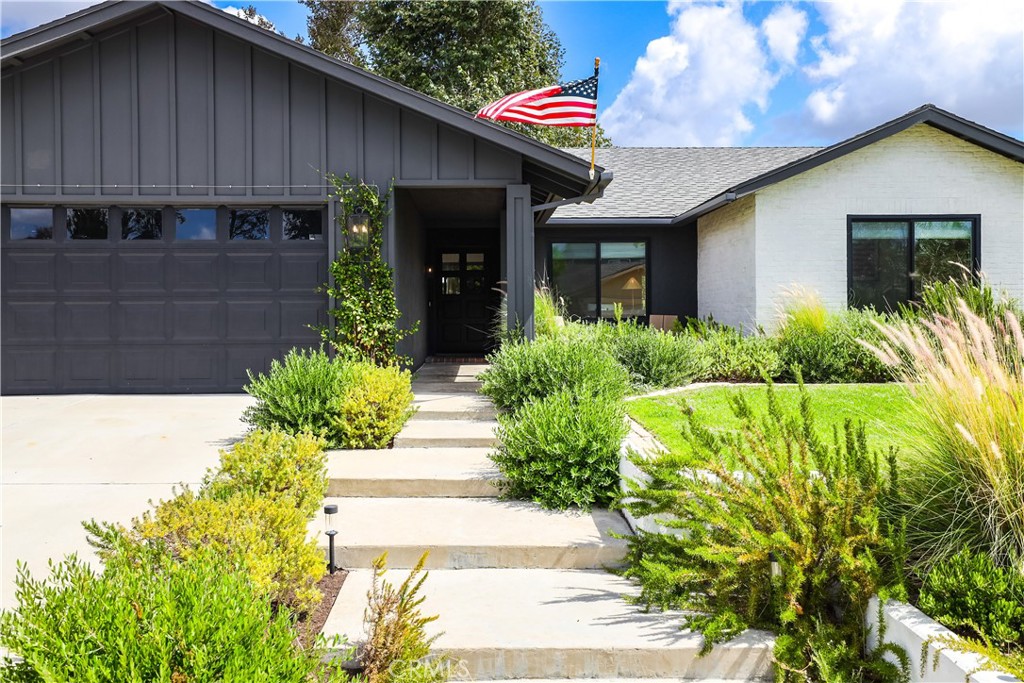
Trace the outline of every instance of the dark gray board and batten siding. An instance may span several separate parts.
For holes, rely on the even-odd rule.
[[[160,10],[4,70],[0,87],[0,179],[6,206],[317,206],[328,199],[320,171],[347,173],[383,187],[393,180],[400,187],[501,187],[522,181],[522,156],[296,64],[188,18]],[[169,238],[147,246],[120,241],[118,225],[112,223],[108,240],[10,241],[6,223],[3,244],[3,393],[38,393],[83,391],[235,391],[244,383],[244,366],[259,370],[294,345],[316,341],[304,324],[322,319],[326,299],[312,287],[324,278],[334,239],[290,244],[276,232],[270,242],[229,241],[223,228],[216,243],[176,243]],[[84,310],[100,312],[87,334],[79,328]],[[155,321],[140,336],[136,312]],[[137,281],[142,260],[149,264],[145,287]],[[203,283],[190,279],[205,268],[210,274]]]

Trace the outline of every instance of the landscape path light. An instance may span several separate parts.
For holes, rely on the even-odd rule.
[[[323,507],[325,527],[325,533],[328,538],[328,559],[327,568],[330,574],[334,574],[339,568],[336,564],[335,543],[335,538],[338,532],[335,528],[334,518],[338,511],[338,506],[335,504],[328,504]]]

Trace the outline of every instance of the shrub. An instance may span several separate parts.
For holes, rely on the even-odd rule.
[[[280,429],[290,434],[308,432],[325,439],[330,448],[385,448],[410,416],[410,406],[413,400],[409,373],[393,366],[379,367],[369,363],[331,359],[322,351],[292,350],[281,363],[273,360],[269,374],[256,376],[250,375],[250,383],[244,389],[258,401],[244,412],[243,420],[254,426],[265,429]]]
[[[947,627],[975,637],[983,637],[1007,651],[1012,645],[1024,649],[1024,574],[1016,570],[997,566],[988,555],[963,549],[959,553],[936,563],[928,573],[921,588],[919,605],[923,611]]]
[[[254,376],[249,370],[249,384],[243,389],[256,399],[256,403],[244,411],[242,420],[261,429],[280,429],[290,434],[309,433],[330,439],[329,417],[334,403],[346,389],[346,364],[331,359],[323,350],[308,350],[294,349],[287,354],[282,362],[273,359],[269,373]]]
[[[537,338],[557,336],[564,327],[566,316],[565,301],[561,297],[557,297],[551,288],[545,285],[540,285],[535,289],[534,316],[535,334]]]
[[[141,551],[119,549],[108,558],[103,573],[95,572],[74,556],[52,566],[48,579],[34,580],[24,565],[19,565],[15,595],[17,607],[0,615],[0,645],[23,658],[23,663],[4,666],[4,679],[23,681],[103,681],[123,683],[148,683],[152,681],[211,683],[222,681],[273,681],[297,683],[348,680],[340,668],[320,663],[324,653],[322,644],[303,650],[297,644],[289,613],[275,610],[265,593],[227,559],[212,552],[197,552],[180,561],[159,547]]]
[[[498,450],[490,456],[505,477],[504,491],[514,497],[531,499],[548,508],[563,509],[573,505],[586,509],[594,505],[606,505],[612,500],[619,484],[619,452],[621,441],[627,430],[622,402],[617,398],[604,395],[579,395],[567,389],[528,403],[514,413],[499,415]]]
[[[597,334],[598,343],[608,348],[614,357],[629,373],[635,386],[660,388],[684,385],[701,372],[697,366],[697,353],[693,344],[675,335],[647,327],[632,320],[600,325]]]
[[[339,447],[349,449],[378,449],[387,448],[395,436],[401,429],[412,413],[411,406],[413,400],[410,373],[397,367],[378,367],[364,363],[349,365],[348,390],[336,405],[336,410],[330,416],[330,422]]]
[[[905,322],[883,326],[884,342],[871,348],[911,386],[914,429],[907,434],[908,453],[902,459],[901,475],[905,496],[893,506],[893,515],[906,516],[908,541],[914,561],[925,567],[966,547],[975,552],[989,554],[998,566],[1024,568],[1024,338],[1018,318],[1008,311],[994,328],[961,302],[957,319],[941,316],[915,323]]]
[[[891,380],[891,373],[886,366],[860,343],[862,339],[870,341],[877,340],[879,335],[874,323],[885,318],[871,310],[851,309],[836,313],[829,313],[815,295],[801,294],[799,298],[790,301],[783,313],[783,323],[777,334],[778,349],[786,377],[793,378],[792,367],[799,366],[803,379],[813,383],[860,382],[882,382]]]
[[[864,428],[848,424],[828,442],[818,438],[808,394],[802,387],[800,414],[784,415],[769,384],[766,413],[756,415],[741,392],[734,400],[734,412],[743,425],[739,431],[718,432],[704,425],[692,414],[685,434],[686,448],[647,459],[634,454],[631,459],[650,482],[629,481],[624,505],[636,516],[652,515],[674,533],[640,533],[631,540],[626,575],[640,583],[639,603],[686,610],[685,625],[704,633],[704,651],[750,627],[769,628],[777,633],[774,655],[780,668],[779,680],[877,680],[905,677],[906,653],[888,644],[866,655],[863,620],[870,597],[887,588],[901,596],[902,558],[898,532],[888,539],[879,520],[879,501],[891,492],[875,455],[867,451]],[[879,656],[887,650],[903,661],[903,673]]]
[[[901,306],[900,315],[906,319],[928,319],[937,314],[949,317],[959,318],[960,301],[974,314],[984,319],[991,325],[1004,318],[1006,312],[1014,313],[1019,320],[1022,316],[1022,310],[1019,302],[1002,293],[996,293],[988,282],[983,278],[976,279],[969,270],[960,266],[962,270],[961,277],[931,282],[924,286],[920,295],[920,302]]]
[[[217,470],[208,471],[203,483],[204,494],[209,498],[222,499],[235,495],[259,496],[272,500],[287,498],[308,517],[315,514],[327,490],[326,457],[323,451],[323,440],[307,434],[291,436],[279,431],[255,430],[229,449],[220,451],[220,462]]]
[[[492,399],[500,409],[515,410],[534,398],[542,398],[562,389],[574,390],[578,395],[605,396],[620,400],[629,389],[628,374],[607,351],[595,343],[592,336],[575,336],[567,335],[553,338],[542,338],[532,342],[507,343],[489,356],[490,366],[481,376],[482,384],[481,391]]]
[[[424,616],[419,609],[425,599],[418,594],[428,574],[421,574],[428,555],[424,553],[397,589],[385,578],[387,553],[373,560],[374,574],[364,618],[368,636],[361,652],[361,661],[367,683],[440,683],[448,679],[448,659],[443,656],[429,661],[430,648],[437,636],[427,637],[425,627],[436,620],[437,616]]]
[[[268,594],[275,603],[285,605],[300,613],[313,609],[322,597],[316,585],[326,569],[323,556],[315,541],[307,541],[308,516],[287,497],[279,500],[243,493],[220,500],[199,496],[187,489],[172,499],[162,502],[133,522],[126,535],[129,540],[142,546],[165,541],[175,555],[184,559],[213,550],[247,571],[254,585]]]
[[[760,382],[766,377],[773,379],[781,374],[782,367],[775,340],[760,334],[746,336],[734,328],[716,324],[706,324],[699,326],[693,326],[681,332],[681,338],[690,342],[693,347],[695,374],[693,380],[710,381]]]

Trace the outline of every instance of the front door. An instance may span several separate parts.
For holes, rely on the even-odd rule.
[[[497,299],[496,284],[498,268],[496,250],[479,247],[458,248],[440,247],[435,250],[432,270],[434,274],[431,300],[432,316],[432,352],[439,354],[464,353],[482,353],[487,350],[490,340],[488,333],[496,313]]]

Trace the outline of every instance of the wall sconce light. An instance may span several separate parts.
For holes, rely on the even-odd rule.
[[[347,217],[345,236],[346,245],[349,249],[353,249],[357,250],[366,248],[369,244],[371,225],[370,215],[361,209],[357,209]]]
[[[781,577],[782,573],[780,564],[777,557],[774,552],[770,552],[768,557],[770,565],[770,575],[773,580]]]
[[[325,533],[328,538],[328,559],[327,568],[330,574],[334,574],[340,568],[336,566],[335,539],[338,532],[334,527],[334,517],[338,511],[338,506],[335,504],[329,504],[324,506]]]

